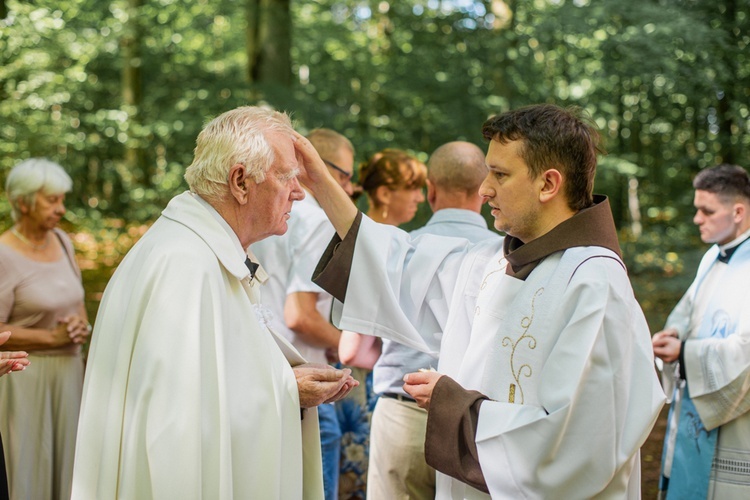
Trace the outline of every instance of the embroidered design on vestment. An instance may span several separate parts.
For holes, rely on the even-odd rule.
[[[507,260],[503,256],[498,262],[500,268],[489,272],[483,279],[482,283],[480,285],[480,290],[484,290],[486,288],[488,279],[493,274],[506,270],[507,264],[502,263]]]
[[[534,315],[534,306],[536,298],[544,292],[544,287],[540,287],[534,294],[531,301],[531,310],[530,315],[522,318],[520,325],[523,330],[522,334],[514,341],[508,336],[504,337],[502,341],[502,347],[511,347],[510,364],[510,369],[515,383],[511,383],[509,387],[508,402],[512,403],[516,403],[516,395],[520,396],[519,404],[524,404],[524,396],[523,387],[521,383],[521,376],[528,378],[532,376],[533,370],[529,364],[523,364],[516,369],[515,364],[515,359],[516,349],[520,346],[522,341],[527,341],[528,349],[535,349],[538,341],[532,336],[527,333],[533,323]]]
[[[489,272],[483,279],[480,285],[480,290],[484,290],[487,286],[489,277],[499,272],[505,271],[507,265],[507,261],[504,265],[504,261],[506,261],[505,257],[503,257],[497,261],[500,266],[500,268]],[[474,312],[475,316],[479,316],[481,311],[480,306],[476,306]]]

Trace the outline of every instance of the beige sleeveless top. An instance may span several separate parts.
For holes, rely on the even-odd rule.
[[[73,314],[80,314],[84,298],[84,290],[81,282],[80,271],[74,261],[72,244],[66,234],[58,229],[54,232],[62,238],[63,248],[60,260],[53,262],[40,262],[29,259],[6,245],[0,243],[0,322],[26,328],[54,328],[58,319]],[[30,350],[34,354],[74,354],[80,352],[80,345],[76,344],[48,350]]]

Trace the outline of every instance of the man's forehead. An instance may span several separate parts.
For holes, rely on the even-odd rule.
[[[499,163],[502,163],[514,157],[521,158],[519,148],[521,145],[520,141],[515,141],[501,142],[493,140],[489,143],[485,159],[485,164],[490,168],[499,166]]]
[[[265,132],[264,134],[268,142],[274,150],[290,151],[294,151],[294,142],[293,137],[290,133],[274,130]]]
[[[704,190],[696,190],[694,197],[694,205],[699,206],[713,206],[731,204],[731,200],[726,199],[717,193],[712,192]]]
[[[338,167],[352,174],[354,167],[354,155],[352,151],[345,146],[341,146],[332,156],[334,161]]]

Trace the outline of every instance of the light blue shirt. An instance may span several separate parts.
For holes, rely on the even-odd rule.
[[[437,368],[437,359],[427,354],[390,340],[383,339],[382,352],[374,367],[373,376],[373,388],[377,394],[394,393],[406,395],[402,388],[404,374],[416,371],[422,368]],[[474,243],[491,238],[500,238],[499,234],[488,229],[485,219],[478,213],[464,209],[450,209],[436,211],[426,225],[409,233],[413,238],[423,234],[429,234],[462,238],[466,239]]]

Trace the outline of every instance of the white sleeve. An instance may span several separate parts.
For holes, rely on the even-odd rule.
[[[439,348],[441,335],[462,262],[470,246],[468,240],[425,234],[412,239],[409,234],[395,227],[375,223],[367,217],[363,217],[356,242],[350,277],[344,304],[337,303],[334,309],[334,322],[341,329],[374,335],[396,341],[415,349],[437,355]],[[420,324],[426,314],[432,314],[436,319],[441,331],[424,331],[420,334]]]
[[[725,338],[714,337],[699,339],[692,339],[684,344],[685,349],[684,356],[686,373],[690,395],[704,425],[709,430],[725,424],[747,413],[750,409],[750,353],[750,309],[745,308],[737,324],[737,331]]]
[[[665,328],[675,328],[678,332],[680,338],[684,340],[689,326],[690,318],[693,307],[693,299],[695,292],[695,280],[671,312],[668,317],[665,324]]]
[[[666,321],[664,329],[674,328],[678,331],[679,338],[684,340],[688,333],[690,318],[693,307],[693,302],[695,281],[689,288],[669,315]],[[661,375],[661,382],[668,399],[668,403],[671,403],[679,377],[678,360],[667,364],[657,357],[655,361]]]

